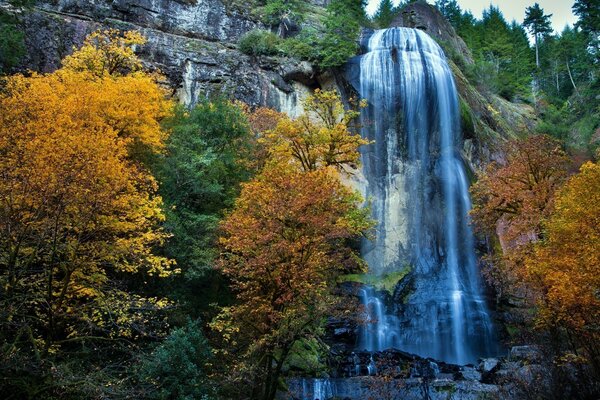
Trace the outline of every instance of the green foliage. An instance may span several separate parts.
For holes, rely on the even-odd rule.
[[[378,28],[382,29],[389,27],[392,22],[397,15],[399,11],[399,7],[394,7],[394,6],[391,0],[381,0],[377,10],[374,14],[373,19]]]
[[[183,328],[175,329],[150,355],[143,359],[138,371],[140,383],[143,389],[143,398],[153,400],[209,400],[214,389],[207,377],[212,359],[212,354],[199,324],[189,321]]]
[[[534,69],[533,64],[533,56],[526,33],[522,26],[514,22],[509,25],[500,11],[497,7],[491,6],[485,10],[481,20],[476,20],[470,12],[462,12],[456,1],[452,0],[439,0],[436,5],[442,13],[451,23],[466,43],[472,52],[475,63],[473,66],[458,63],[467,75],[474,79],[480,89],[489,91],[510,100],[517,98],[529,98],[530,92],[531,75]]]
[[[276,26],[285,21],[290,20],[296,22],[300,22],[303,20],[306,9],[306,5],[304,1],[300,0],[267,0],[265,5],[262,9],[262,19],[265,24],[272,26]]]
[[[167,142],[167,151],[157,163],[156,171],[160,184],[160,192],[164,200],[167,217],[165,227],[172,236],[165,248],[166,253],[176,260],[186,280],[180,284],[179,290],[183,292],[185,300],[194,304],[194,309],[205,307],[219,296],[223,297],[211,276],[215,273],[211,267],[215,253],[215,232],[226,208],[231,207],[239,191],[239,184],[250,177],[251,172],[246,162],[252,150],[252,137],[243,109],[224,99],[212,101],[204,100],[188,112],[182,107],[177,110],[174,117],[165,123],[172,133]]]
[[[25,54],[24,34],[18,18],[18,14],[10,12],[0,9],[0,75],[7,73],[16,66]],[[26,9],[31,7],[35,4],[35,0],[12,0],[7,3],[13,7],[19,9],[19,12],[23,12]]]
[[[546,15],[545,16],[544,11],[537,2],[533,6],[527,7],[526,12],[526,16],[523,22],[523,26],[527,29],[535,36],[542,36],[550,34],[552,30],[550,18],[552,17],[552,14]]]
[[[241,38],[239,44],[239,49],[246,54],[255,56],[268,55],[275,55],[279,53],[279,46],[281,45],[282,39],[272,32],[263,30],[252,30]]]
[[[460,26],[463,18],[462,11],[456,0],[436,0],[435,5],[442,14],[451,24],[457,30]]]
[[[586,34],[595,35],[597,40],[600,32],[600,5],[597,0],[576,0],[572,7],[573,13],[579,17],[579,19],[576,25]]]
[[[319,66],[323,68],[331,68],[338,67],[344,64],[348,59],[356,54],[358,47],[358,38],[361,24],[366,22],[366,16],[364,10],[365,1],[361,0],[332,0],[327,8],[327,17],[325,21],[325,31],[318,45],[318,50]]]

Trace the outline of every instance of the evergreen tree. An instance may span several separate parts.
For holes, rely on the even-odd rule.
[[[461,24],[463,16],[462,11],[456,0],[437,0],[435,5],[442,14],[451,24],[457,30]]]
[[[523,25],[534,36],[536,53],[536,66],[540,68],[539,49],[539,43],[542,38],[552,32],[550,19],[553,14],[545,15],[543,10],[537,2],[534,5],[526,9],[526,16]]]
[[[380,28],[388,28],[397,14],[396,10],[393,5],[391,0],[381,0],[378,8],[373,18],[376,24]]]
[[[573,13],[579,17],[579,21],[575,25],[580,28],[584,34],[588,36],[588,45],[597,58],[597,61],[600,61],[600,0],[576,0],[573,6]]]

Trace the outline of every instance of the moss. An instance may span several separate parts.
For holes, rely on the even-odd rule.
[[[475,124],[473,118],[473,113],[470,107],[462,97],[459,98],[460,106],[460,113],[461,123],[465,139],[466,138],[471,138],[475,137]]]
[[[298,341],[294,344],[286,361],[286,369],[290,370],[301,371],[310,375],[319,375],[327,370],[327,365],[321,360],[324,360],[324,355],[328,349],[322,344],[314,338],[312,339],[303,339]]]
[[[355,274],[345,275],[339,278],[338,282],[356,282],[372,286],[377,290],[385,290],[392,295],[396,286],[410,271],[411,267],[406,265],[401,271],[397,271],[382,275],[362,274]]]

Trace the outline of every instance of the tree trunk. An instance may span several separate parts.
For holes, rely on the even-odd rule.
[[[578,95],[578,89],[574,81],[570,68],[568,60],[566,60],[566,64],[569,77],[575,91]]]
[[[538,35],[539,34],[535,33],[535,40],[536,58],[536,66],[538,70],[540,67],[539,54],[539,50]]]

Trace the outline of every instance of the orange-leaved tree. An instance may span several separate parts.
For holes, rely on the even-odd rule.
[[[480,231],[493,237],[498,234],[501,248],[497,250],[492,267],[486,272],[488,279],[497,290],[500,297],[517,295],[519,297],[527,296],[527,289],[522,285],[524,268],[522,259],[531,249],[531,244],[538,240],[542,232],[542,221],[549,216],[553,208],[553,195],[563,185],[568,173],[569,159],[557,141],[545,135],[538,135],[522,139],[508,141],[504,147],[505,160],[501,163],[491,163],[472,187],[474,206],[472,213],[474,223]]]
[[[594,366],[597,375],[600,375],[600,195],[600,164],[586,163],[581,168],[580,172],[572,177],[557,195],[554,211],[544,224],[545,230],[544,240],[537,243],[533,255],[527,259],[526,264],[530,280],[538,285],[541,294],[539,304],[538,323],[545,328],[556,328],[565,333],[563,343],[569,343],[568,352],[583,357]]]
[[[325,140],[344,144],[344,156],[331,163],[320,156],[306,165],[301,156],[289,148],[304,136],[312,137],[313,133],[306,130],[289,135],[287,131],[278,139],[269,136],[266,141],[270,155],[261,173],[253,180],[245,184],[232,212],[226,217],[222,225],[222,255],[218,267],[230,280],[237,299],[236,304],[224,310],[212,323],[212,328],[221,333],[234,366],[230,375],[253,399],[273,399],[279,384],[279,378],[288,356],[297,342],[320,336],[324,321],[334,302],[331,287],[338,275],[364,269],[364,264],[349,243],[364,234],[371,226],[367,210],[360,207],[361,200],[358,194],[341,183],[338,167],[343,167],[346,161],[358,162],[358,146],[363,142],[338,122],[332,127],[337,134],[323,133],[328,121],[321,115],[312,113],[313,125],[319,125],[324,137],[317,142],[303,141],[303,148],[310,154],[323,154],[322,149],[338,146]],[[328,92],[318,92],[305,103],[310,104],[323,95],[341,104],[338,95]],[[271,133],[284,132],[282,128],[301,123],[284,118]],[[344,120],[344,111],[342,107],[330,109],[340,121]]]
[[[166,237],[159,227],[163,218],[161,198],[156,195],[157,183],[144,166],[140,155],[161,151],[166,134],[160,129],[160,120],[171,113],[172,105],[153,77],[140,71],[130,45],[143,43],[139,34],[125,33],[124,40],[116,30],[93,33],[81,48],[69,56],[61,69],[49,74],[16,75],[6,78],[0,96],[0,294],[2,313],[1,329],[4,340],[16,348],[29,348],[38,358],[55,353],[64,346],[110,338],[134,338],[154,332],[148,312],[164,305],[164,300],[135,295],[127,291],[119,278],[139,272],[157,276],[167,276],[175,271],[172,261],[153,253],[153,247],[163,242]]]

